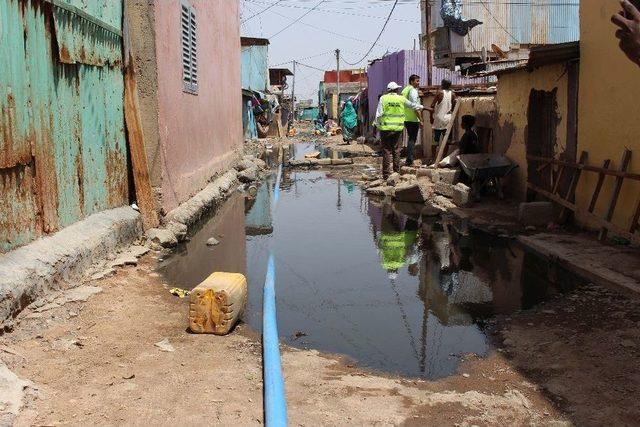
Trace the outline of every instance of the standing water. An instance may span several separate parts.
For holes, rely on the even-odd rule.
[[[262,287],[265,279],[269,250],[274,252],[276,263],[276,288],[279,332],[283,341],[291,345],[347,355],[365,367],[409,376],[437,379],[453,374],[462,356],[471,353],[484,357],[489,350],[489,342],[483,331],[485,322],[491,315],[529,308],[544,299],[552,289],[543,278],[546,267],[508,242],[461,230],[452,223],[439,218],[421,217],[412,205],[391,204],[370,199],[353,182],[328,178],[324,172],[299,172],[285,171],[280,201],[275,210],[270,206],[273,178],[263,184],[254,200],[245,202],[241,195],[236,195],[175,255],[161,264],[161,270],[172,286],[193,288],[215,270],[246,273],[249,283],[249,301],[244,321],[257,331],[261,329]],[[209,249],[205,243],[211,237],[219,238],[221,245]]]

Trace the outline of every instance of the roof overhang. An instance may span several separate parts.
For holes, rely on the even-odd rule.
[[[497,76],[522,70],[532,71],[537,68],[548,65],[578,61],[580,58],[580,49],[579,42],[571,42],[567,43],[538,45],[531,47],[528,59],[504,60],[493,61],[471,65],[466,70],[469,75],[477,77],[493,75]]]
[[[268,46],[271,42],[267,39],[263,38],[245,37],[241,37],[241,45],[242,47],[253,46]]]

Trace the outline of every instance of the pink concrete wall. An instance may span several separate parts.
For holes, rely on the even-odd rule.
[[[158,115],[162,162],[162,206],[166,212],[176,207],[205,186],[210,178],[230,166],[242,145],[242,129],[239,0],[190,0],[190,4],[196,9],[198,58],[198,95],[190,94],[183,91],[181,52],[181,0],[156,0],[154,4],[158,82]]]

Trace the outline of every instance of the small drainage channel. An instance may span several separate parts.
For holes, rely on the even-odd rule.
[[[193,288],[214,271],[242,272],[249,280],[249,301],[244,321],[258,332],[261,327],[262,291],[270,247],[275,254],[278,321],[281,339],[289,345],[345,355],[363,367],[411,377],[438,379],[454,374],[462,357],[472,353],[484,358],[490,350],[490,341],[485,333],[486,321],[497,314],[507,314],[530,308],[559,291],[548,282],[545,263],[508,241],[465,230],[451,221],[438,217],[420,217],[410,205],[392,204],[370,199],[352,182],[328,177],[321,171],[285,171],[279,205],[273,214],[270,204],[274,178],[269,178],[260,187],[255,200],[248,201],[239,193],[233,196],[216,216],[203,224],[198,232],[172,256],[161,263],[160,271],[171,286]],[[214,236],[222,242],[211,249],[205,242]]]

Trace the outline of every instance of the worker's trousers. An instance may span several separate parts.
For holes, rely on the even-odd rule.
[[[400,142],[403,132],[401,131],[381,131],[380,133],[382,149],[383,149],[383,161],[382,174],[384,179],[387,179],[392,172],[400,172],[401,149]]]

